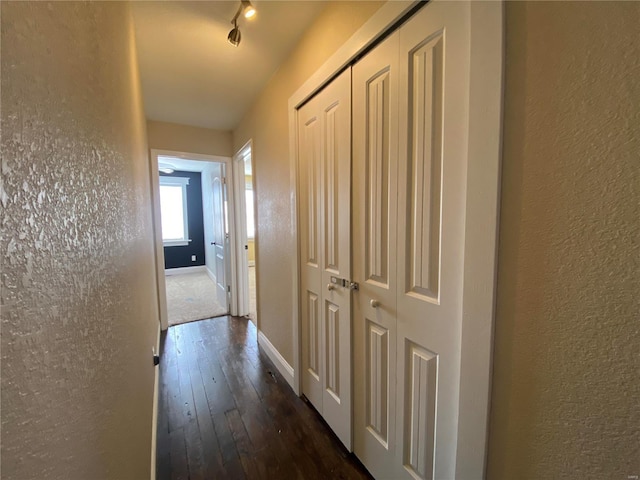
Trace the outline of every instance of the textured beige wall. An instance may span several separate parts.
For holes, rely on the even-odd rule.
[[[488,479],[625,479],[640,472],[640,3],[509,2],[506,7],[507,35],[505,113],[498,295],[488,475]]]
[[[147,148],[131,16],[126,2],[2,2],[1,103],[2,179],[0,195],[2,209],[0,251],[2,266],[1,476],[8,479],[144,479],[150,477],[154,369],[150,349],[156,344],[158,328]]]
[[[182,152],[231,157],[233,153],[232,148],[232,135],[230,131],[224,131],[192,126],[157,121],[151,120],[147,120],[147,127],[149,147],[153,149],[166,150]]]
[[[249,139],[253,140],[252,149],[257,200],[258,243],[256,247],[258,283],[260,289],[258,297],[260,315],[259,327],[289,363],[293,365],[293,345],[291,319],[292,303],[292,263],[295,259],[295,246],[291,240],[291,230],[288,114],[287,107],[289,98],[343,43],[374,14],[384,2],[345,2],[331,2],[308,30],[294,50],[273,77],[251,109],[233,133],[234,151],[238,151]]]

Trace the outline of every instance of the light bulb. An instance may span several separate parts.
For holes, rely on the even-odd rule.
[[[256,13],[256,9],[253,6],[249,0],[241,0],[241,5],[243,10],[243,14],[245,18],[249,18],[253,17]]]

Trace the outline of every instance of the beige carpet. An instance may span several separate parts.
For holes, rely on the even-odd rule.
[[[219,304],[216,300],[216,286],[206,272],[192,273],[166,276],[166,282],[168,317],[168,325],[175,325],[227,314],[227,308]]]

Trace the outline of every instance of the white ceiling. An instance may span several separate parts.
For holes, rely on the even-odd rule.
[[[227,42],[227,36],[232,27],[231,20],[241,2],[235,1],[134,1],[133,7],[140,71],[146,114],[148,119],[226,130],[235,128],[272,75],[297,42],[304,31],[326,5],[324,1],[283,1],[261,0],[253,2],[257,12],[253,19],[239,18],[239,26],[242,36],[241,44],[236,48]]]

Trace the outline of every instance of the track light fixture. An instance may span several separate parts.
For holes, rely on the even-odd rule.
[[[239,44],[241,40],[241,33],[237,26],[237,20],[235,19],[233,20],[234,28],[229,32],[228,37],[228,42],[237,47]]]
[[[235,26],[229,33],[227,39],[231,44],[237,47],[241,40],[241,34],[237,24],[238,17],[242,13],[245,18],[250,18],[254,17],[256,13],[255,9],[249,0],[241,0],[241,3],[238,9],[231,22]]]

